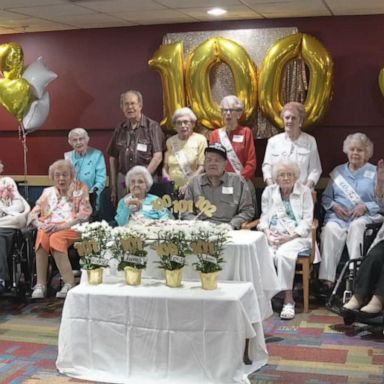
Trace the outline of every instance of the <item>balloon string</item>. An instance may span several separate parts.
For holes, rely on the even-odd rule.
[[[27,144],[27,135],[24,127],[22,123],[21,122],[19,129],[19,135],[22,142],[23,148],[24,178],[23,182],[24,186],[24,190],[25,198],[28,202],[29,198],[29,194],[27,176],[28,173],[27,156],[28,149]]]

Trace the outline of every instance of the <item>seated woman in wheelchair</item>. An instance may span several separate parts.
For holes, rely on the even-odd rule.
[[[131,221],[141,221],[147,219],[168,219],[173,217],[168,209],[155,210],[152,206],[153,202],[157,200],[159,197],[148,193],[153,183],[153,178],[145,166],[136,166],[127,172],[125,180],[129,193],[119,201],[116,213],[115,220],[120,227],[126,225]]]
[[[331,172],[329,182],[322,196],[322,205],[326,211],[321,236],[321,262],[319,272],[319,278],[323,283],[323,290],[329,294],[333,286],[336,275],[336,270],[346,243],[350,260],[361,258],[360,245],[363,241],[363,237],[366,224],[382,220],[379,214],[380,209],[375,199],[376,173],[376,166],[367,162],[373,154],[373,143],[365,134],[355,133],[346,137],[342,148],[348,158],[348,162],[338,166]]]
[[[374,241],[360,266],[356,277],[355,284],[354,294],[343,308],[350,310],[359,310],[365,314],[372,315],[376,315],[382,311],[384,306],[384,223],[378,232]],[[377,184],[375,192],[380,207],[384,210],[384,161],[381,159],[378,164],[377,169]]]
[[[267,187],[264,191],[262,197],[262,212],[258,229],[264,232],[273,255],[275,265],[276,265],[279,282],[281,290],[285,291],[284,302],[283,308],[280,314],[281,319],[288,320],[295,318],[295,304],[292,292],[295,270],[297,256],[302,251],[311,247],[311,228],[313,220],[313,201],[310,189],[299,181],[300,170],[297,164],[288,160],[284,160],[275,164],[273,168],[273,179],[276,183]]]
[[[56,297],[61,298],[65,298],[67,293],[74,285],[74,278],[70,262],[69,262],[67,250],[80,236],[77,232],[71,229],[72,226],[81,222],[88,220],[92,212],[92,210],[89,200],[88,188],[83,184],[75,180],[75,170],[72,164],[67,160],[58,160],[49,167],[49,178],[53,180],[54,186],[45,188],[41,196],[37,201],[35,206],[31,212],[29,218],[29,222],[38,230],[35,247],[36,255],[36,260],[37,282],[32,294],[32,298],[45,298],[47,290],[46,284],[47,280],[48,256],[51,253],[55,260],[56,264],[64,282],[62,289],[57,293]]]
[[[19,193],[15,181],[9,177],[0,176],[0,293],[3,293],[6,289],[10,279],[8,267],[8,258],[13,242],[14,236],[17,230],[26,226],[27,218],[30,208],[28,204]],[[0,159],[0,175],[3,173],[4,165]]]

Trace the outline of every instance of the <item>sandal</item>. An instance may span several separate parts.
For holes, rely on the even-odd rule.
[[[280,318],[283,320],[292,320],[295,316],[295,304],[291,303],[286,303],[288,304],[284,304],[282,310],[280,314]]]

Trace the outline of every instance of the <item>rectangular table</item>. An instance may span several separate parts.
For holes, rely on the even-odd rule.
[[[64,305],[59,337],[59,352],[56,364],[60,372],[76,378],[115,383],[160,384],[164,383],[185,384],[203,384],[250,383],[246,376],[267,363],[267,354],[257,299],[252,283],[219,283],[218,289],[213,291],[203,291],[198,282],[184,282],[182,288],[169,288],[162,282],[151,279],[143,279],[142,286],[133,287],[122,284],[104,284],[93,286],[82,284],[76,287],[69,292]],[[250,339],[249,354],[253,364],[248,366],[244,365],[242,361],[246,337]]]
[[[223,269],[219,274],[219,281],[245,281],[252,282],[257,296],[260,311],[262,319],[266,319],[272,314],[271,299],[280,290],[278,283],[276,271],[273,262],[272,256],[269,250],[265,236],[262,232],[245,230],[230,231],[230,240],[225,248],[223,257],[226,262],[222,264]],[[158,268],[158,264],[153,261],[160,260],[154,250],[149,250],[147,266],[142,276],[158,279],[164,279],[164,271]],[[199,276],[191,264],[195,261],[196,256],[192,255],[187,255],[187,264],[184,268],[183,275],[183,280],[199,280]],[[107,268],[104,273],[105,281],[123,281],[123,274],[117,279],[113,276],[109,276],[110,272]],[[86,281],[86,276],[82,276],[82,281]]]

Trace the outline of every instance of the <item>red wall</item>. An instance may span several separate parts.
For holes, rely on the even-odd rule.
[[[48,165],[68,150],[67,137],[68,130],[78,126],[86,128],[90,133],[92,145],[104,150],[111,135],[111,131],[122,118],[119,108],[119,95],[125,90],[131,88],[141,90],[144,96],[144,112],[159,121],[162,117],[162,92],[160,76],[157,72],[149,69],[147,62],[161,43],[162,37],[165,33],[186,31],[295,26],[301,31],[317,37],[330,52],[335,63],[334,93],[327,116],[319,125],[308,130],[317,140],[325,176],[335,165],[346,161],[341,149],[343,140],[347,134],[358,131],[365,132],[375,143],[374,162],[383,155],[384,98],[380,93],[377,82],[379,70],[384,66],[384,35],[381,31],[384,24],[384,15],[373,16],[304,18],[272,20],[253,20],[241,22],[200,23],[54,32],[8,35],[0,35],[0,43],[17,42],[23,47],[25,65],[29,65],[39,56],[43,56],[47,66],[58,74],[58,78],[47,87],[52,98],[49,118],[42,128],[28,135],[28,174],[46,174]],[[23,150],[17,134],[17,123],[15,118],[0,107],[0,157],[6,164],[6,174],[23,174]],[[259,165],[262,161],[266,140],[257,140]]]

